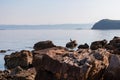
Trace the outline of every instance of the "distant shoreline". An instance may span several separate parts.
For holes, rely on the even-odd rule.
[[[111,30],[109,29],[113,30],[111,29],[115,30],[120,29],[120,20],[113,20],[107,19],[103,19],[99,21],[93,25],[92,29],[96,29],[105,30]]]
[[[7,30],[12,29],[10,30],[16,29],[14,30],[19,29],[27,29],[25,30],[30,29],[91,29],[92,25],[93,24],[58,24],[56,25],[0,25],[0,30]]]

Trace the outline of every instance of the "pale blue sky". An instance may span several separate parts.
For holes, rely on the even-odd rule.
[[[85,23],[93,23],[99,20],[107,18],[109,19],[113,19],[120,20],[120,0],[0,0],[0,24],[66,24],[70,23],[74,24]]]

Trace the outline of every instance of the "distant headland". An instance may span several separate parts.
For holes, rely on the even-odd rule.
[[[93,25],[92,29],[120,29],[120,20],[113,20],[107,19],[103,19],[99,21]]]

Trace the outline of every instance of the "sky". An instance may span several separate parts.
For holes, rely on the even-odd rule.
[[[29,24],[33,25],[48,24],[81,24],[90,23],[94,23],[102,19],[107,19],[120,20],[120,0],[0,0],[0,24],[6,24],[24,25]]]

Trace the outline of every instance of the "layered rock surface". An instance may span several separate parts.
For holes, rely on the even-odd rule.
[[[74,52],[70,52],[62,49],[61,50],[57,48],[51,48],[48,50],[41,50],[33,53],[37,54],[34,56],[33,63],[35,67],[37,72],[36,79],[37,80],[97,80],[102,78],[102,75],[107,67],[108,67],[109,63],[109,62],[108,58],[110,53],[103,49],[98,50],[94,51],[93,51],[86,49],[79,50]],[[58,50],[60,51],[57,51]]]

